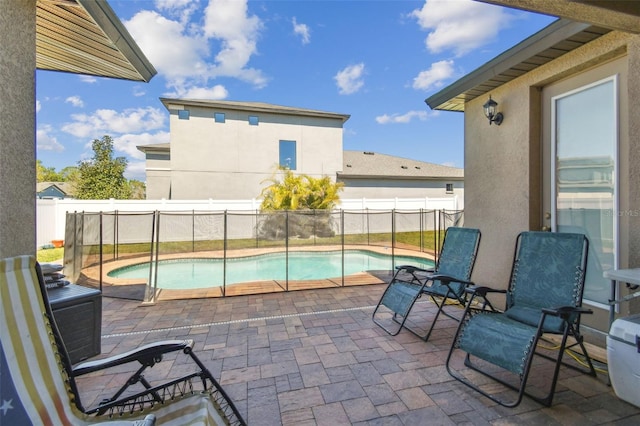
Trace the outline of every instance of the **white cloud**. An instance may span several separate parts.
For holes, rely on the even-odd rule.
[[[444,60],[442,61],[436,62],[431,65],[430,69],[420,72],[417,77],[414,78],[413,85],[413,89],[426,90],[433,88],[441,87],[447,79],[451,78],[454,73],[453,60]]]
[[[49,125],[42,125],[37,128],[36,134],[36,142],[37,150],[41,150],[61,152],[65,150],[64,146],[57,141],[56,137],[52,136],[51,133],[53,131],[53,127]]]
[[[208,48],[205,37],[186,34],[185,24],[168,19],[154,11],[143,10],[139,12],[129,20],[124,23],[149,60],[154,66],[166,79],[171,80],[177,78],[194,76],[207,70],[205,58],[208,53]]]
[[[295,17],[292,19],[293,29],[293,30],[295,34],[300,36],[302,40],[302,44],[308,44],[310,41],[310,31],[309,27],[305,24],[301,24],[297,23],[297,21]]]
[[[430,31],[425,41],[427,48],[434,54],[448,49],[452,49],[456,55],[462,55],[494,40],[500,30],[508,25],[513,17],[504,8],[470,0],[426,0],[423,8],[414,10],[410,15],[416,18],[421,28]]]
[[[150,107],[145,108],[129,109],[119,112],[108,109],[103,109],[97,110],[92,114],[72,114],[73,122],[64,124],[61,129],[66,132],[80,138],[99,138],[106,134],[113,135],[113,134],[136,133],[163,128],[166,115],[161,110]]]
[[[132,93],[134,97],[140,97],[146,95],[146,91],[141,86],[137,86],[137,85],[132,88]]]
[[[364,86],[363,76],[365,71],[365,66],[363,62],[355,65],[351,65],[338,72],[334,78],[338,87],[340,94],[354,94]]]
[[[36,100],[36,113],[40,111],[42,107],[42,105],[40,101],[38,100]]]
[[[156,133],[150,133],[146,132],[138,134],[124,134],[113,139],[114,143],[114,151],[126,153],[130,157],[136,159],[142,160],[146,159],[144,153],[138,150],[137,146],[154,144],[167,143],[170,141],[170,134],[164,130]]]
[[[220,100],[227,98],[229,94],[225,87],[221,85],[216,85],[210,88],[205,87],[185,86],[177,82],[173,87],[174,91],[163,94],[168,97],[195,99]]]
[[[126,169],[123,175],[129,180],[133,179],[143,181],[145,181],[146,177],[146,161],[128,161]]]
[[[80,75],[79,78],[81,81],[82,82],[90,84],[96,83],[97,82],[97,78],[93,76],[87,75]]]
[[[204,12],[203,22],[188,21],[197,3],[180,2],[177,4],[165,1],[155,2],[159,9],[173,15],[180,15],[178,21],[168,18],[155,11],[140,11],[128,21],[123,22],[150,61],[162,76],[166,78],[168,87],[175,90],[176,86],[186,87],[207,85],[209,79],[223,76],[237,78],[260,88],[265,86],[268,80],[260,70],[247,67],[251,57],[257,53],[257,41],[263,25],[257,16],[248,16],[247,0],[210,0]]]
[[[78,96],[71,96],[67,98],[66,97],[65,103],[69,103],[76,107],[82,108],[83,106],[84,108],[84,103],[80,97]]]
[[[390,115],[386,114],[376,117],[376,122],[380,124],[386,124],[401,123],[403,124],[411,122],[415,118],[421,121],[425,121],[428,117],[427,111],[417,111],[413,110],[401,115],[399,114],[394,114]]]

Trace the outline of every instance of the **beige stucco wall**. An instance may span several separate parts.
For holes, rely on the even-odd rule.
[[[259,189],[265,186],[264,180],[271,178],[279,163],[279,140],[296,140],[297,167],[294,172],[319,177],[327,175],[335,178],[336,172],[342,168],[342,120],[317,117],[289,116],[275,114],[193,107],[187,106],[190,112],[190,120],[180,120],[175,109],[170,110],[172,199],[200,199],[204,198],[227,199],[247,199],[259,196]],[[225,112],[225,123],[214,123],[213,112]],[[254,126],[248,124],[248,115],[258,115],[260,125]]]
[[[501,126],[489,125],[483,114],[482,105],[487,100],[484,96],[465,104],[465,226],[481,228],[482,240],[472,279],[479,284],[506,288],[512,264],[514,245],[518,233],[525,230],[539,230],[544,224],[542,204],[543,196],[541,113],[541,89],[547,85],[572,76],[626,54],[629,62],[628,85],[629,99],[640,99],[640,37],[614,31],[490,92],[505,117]],[[634,101],[630,101],[628,121],[620,131],[620,157],[629,159],[620,161],[620,208],[640,210],[640,191],[636,188],[640,178],[640,142],[636,136],[640,127],[640,114],[634,106]],[[620,223],[621,267],[640,267],[640,218],[628,218]],[[602,329],[609,327],[598,319],[592,326]]]
[[[35,134],[35,73],[36,65],[35,54],[36,0],[0,0],[0,39],[2,43],[0,50],[0,85],[2,94],[0,105],[0,257],[5,257],[26,254],[36,254],[36,224],[35,213],[36,209]]]
[[[458,205],[459,209],[463,209],[464,185],[464,181],[456,180],[422,180],[400,179],[338,179],[346,185],[340,195],[342,199],[363,198],[432,198],[451,198],[455,197],[459,200]],[[453,193],[447,193],[446,188],[446,184],[453,184]]]

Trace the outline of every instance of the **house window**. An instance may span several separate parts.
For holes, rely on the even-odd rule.
[[[214,119],[216,123],[225,123],[225,113],[214,113]]]
[[[284,169],[292,170],[296,170],[296,142],[287,140],[280,140],[279,145],[279,166]]]
[[[446,193],[448,194],[452,194],[454,190],[454,185],[451,183],[447,183],[446,186]]]
[[[258,116],[251,116],[251,114],[248,118],[248,121],[250,125],[258,126],[259,122]]]
[[[178,114],[179,119],[184,120],[189,120],[190,115],[190,111],[188,110],[180,110],[179,109]]]

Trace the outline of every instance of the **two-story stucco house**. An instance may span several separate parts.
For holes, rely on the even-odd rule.
[[[147,155],[147,199],[190,199],[249,199],[257,197],[264,181],[270,178],[280,166],[315,177],[333,174],[342,168],[342,140],[343,124],[349,119],[349,115],[254,102],[191,100],[161,98],[162,102],[169,111],[171,140],[170,144],[139,147]]]
[[[345,184],[342,198],[443,197],[459,197],[461,206],[463,186],[463,169],[450,167],[370,152],[343,151],[343,125],[351,116],[344,114],[254,102],[171,99],[161,98],[170,115],[170,143],[147,145],[138,147],[146,156],[147,199],[171,199],[175,200],[208,199],[236,200],[258,198],[263,187],[279,168],[287,168],[295,173],[318,177],[328,176],[334,180]]]

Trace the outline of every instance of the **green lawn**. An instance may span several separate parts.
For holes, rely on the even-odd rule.
[[[41,263],[45,263],[50,262],[57,261],[63,258],[64,253],[64,249],[62,246],[61,248],[43,249],[37,251],[37,261]]]

